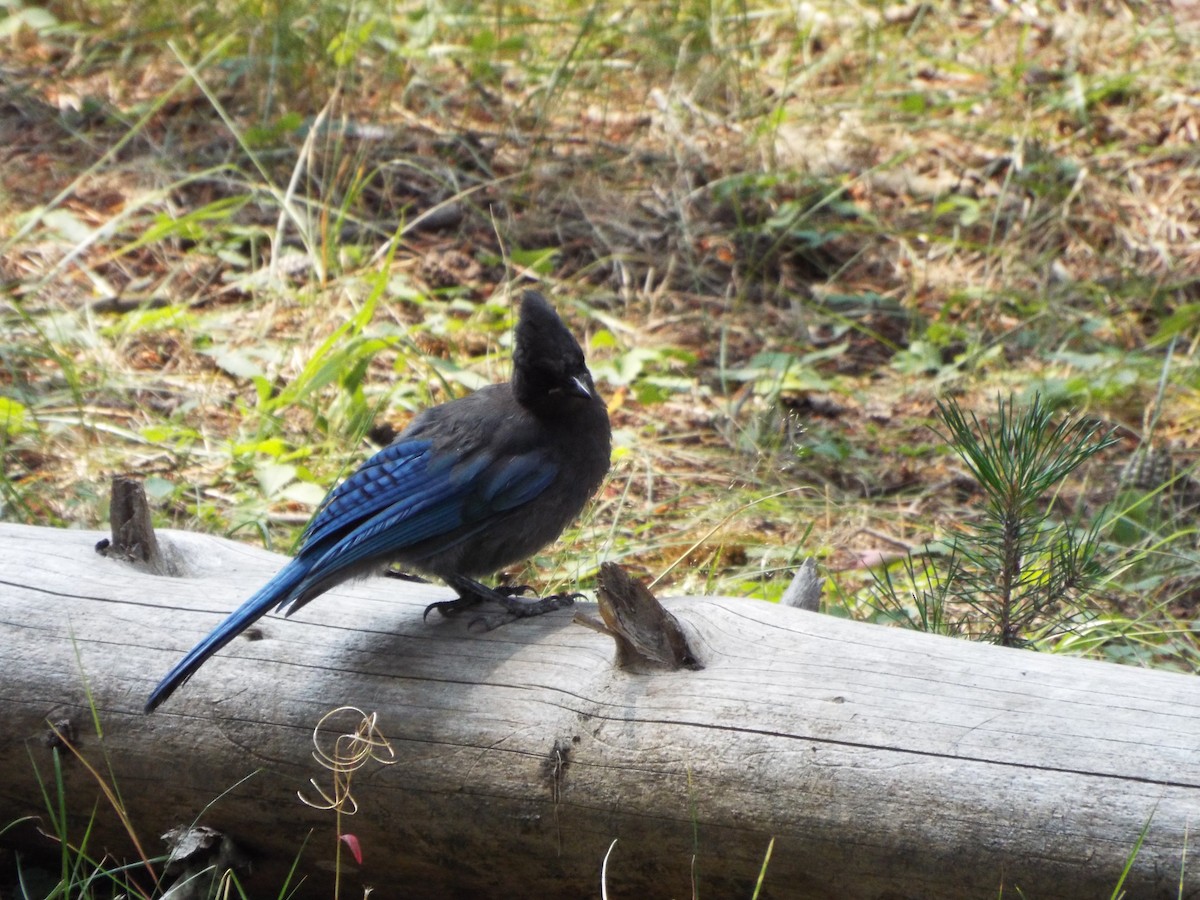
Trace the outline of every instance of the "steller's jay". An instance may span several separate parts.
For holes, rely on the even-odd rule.
[[[581,347],[542,295],[529,290],[523,294],[515,337],[512,379],[421,412],[404,431],[328,494],[303,536],[298,554],[264,587],[230,615],[171,670],[148,698],[144,710],[153,711],[220,649],[273,608],[291,613],[344,580],[385,569],[392,562],[438,577],[457,592],[458,599],[431,605],[446,615],[487,600],[499,604],[512,617],[535,615],[569,604],[575,595],[554,595],[533,601],[516,597],[524,588],[492,589],[475,580],[528,557],[556,539],[595,492],[609,469],[611,433],[606,407],[596,392]]]

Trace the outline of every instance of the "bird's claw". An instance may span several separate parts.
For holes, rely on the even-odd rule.
[[[576,599],[586,599],[582,593],[561,593],[528,600],[524,600],[514,596],[506,596],[501,605],[514,618],[524,618],[536,616],[572,605]]]
[[[455,616],[467,609],[476,606],[484,599],[492,600],[503,608],[505,615],[500,617],[478,616],[469,623],[469,629],[489,631],[515,620],[537,616],[572,605],[578,599],[586,599],[584,593],[560,593],[532,599],[520,599],[520,595],[533,590],[527,585],[513,586],[502,586],[494,589],[495,597],[461,597],[448,601],[441,601],[429,604],[422,615],[425,620],[434,609],[445,617]]]
[[[429,613],[435,610],[445,617],[452,617],[460,613],[465,609],[477,605],[480,601],[476,598],[459,598],[448,601],[439,601],[427,605],[423,613],[423,621],[427,621]]]
[[[487,632],[520,619],[537,616],[572,605],[576,599],[586,599],[582,593],[563,593],[530,600],[521,600],[505,596],[505,602],[501,603],[505,613],[497,616],[480,615],[471,620],[468,626],[469,631]]]

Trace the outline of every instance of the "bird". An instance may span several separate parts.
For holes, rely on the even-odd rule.
[[[170,670],[145,701],[145,712],[153,712],[212,656],[271,609],[289,615],[340,583],[398,565],[444,581],[459,596],[427,607],[449,616],[488,600],[499,605],[509,621],[569,605],[579,594],[559,594],[525,600],[526,587],[491,588],[477,580],[530,557],[556,539],[596,492],[610,469],[611,427],[606,406],[596,389],[581,346],[543,295],[528,289],[522,295],[515,333],[511,379],[422,411],[391,443],[374,454],[326,496],[302,536],[295,556],[261,589],[230,614]]]

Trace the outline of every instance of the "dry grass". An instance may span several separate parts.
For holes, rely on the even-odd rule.
[[[593,366],[610,396],[619,452],[611,481],[577,534],[536,565],[549,580],[587,578],[601,558],[619,558],[681,590],[777,596],[792,564],[816,554],[834,575],[831,603],[859,614],[873,554],[946,535],[975,498],[933,431],[933,398],[950,392],[985,413],[997,393],[1043,391],[1056,401],[1123,427],[1124,451],[1062,498],[1079,510],[1113,497],[1120,464],[1143,442],[1170,447],[1179,473],[1194,464],[1200,235],[1196,27],[1168,4],[1019,4],[851,4],[559,6],[552,15],[507,6],[502,17],[359,4],[352,23],[330,4],[260,23],[235,4],[183,28],[153,3],[124,14],[83,5],[52,8],[73,30],[12,28],[0,99],[0,283],[3,287],[0,394],[22,407],[1,432],[3,516],[42,524],[102,525],[106,476],[130,469],[149,475],[165,521],[182,527],[242,530],[286,546],[324,486],[370,449],[362,439],[374,417],[398,427],[420,406],[504,374],[505,283],[539,280],[590,341]],[[1150,586],[1114,582],[1112,607],[1129,621],[1195,616],[1195,532],[1164,493],[1114,553],[1161,552],[1172,575]],[[329,337],[336,370],[326,383],[305,367]],[[1173,336],[1166,392],[1157,384]],[[341,33],[344,59],[327,48]]]

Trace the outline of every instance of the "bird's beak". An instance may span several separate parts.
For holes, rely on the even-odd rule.
[[[591,399],[594,395],[594,388],[591,387],[585,377],[577,376],[572,376],[571,381],[576,393],[580,396],[586,399]]]

